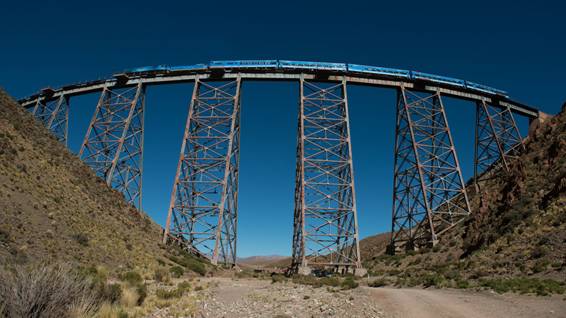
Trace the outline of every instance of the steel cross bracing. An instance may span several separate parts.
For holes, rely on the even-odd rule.
[[[349,126],[346,80],[336,83],[320,83],[300,78],[300,99],[295,200],[293,248],[293,267],[297,269],[301,267],[318,266],[333,266],[337,269],[352,269],[361,268],[359,247],[351,144]]]
[[[440,94],[418,93],[402,87],[398,92],[396,129],[393,202],[392,237],[390,252],[403,248],[412,249],[435,243],[439,235],[461,221],[470,214],[470,207],[461,172],[445,113]]]
[[[171,237],[182,244],[186,249],[208,256],[215,265],[219,262],[227,264],[236,264],[236,243],[240,134],[240,87],[241,81],[239,78],[233,81],[207,82],[196,79],[186,126],[166,224],[164,241]]]
[[[476,110],[475,158],[474,159],[474,177],[476,188],[479,189],[479,183],[488,179],[494,173],[483,173],[492,168],[501,167],[508,172],[510,161],[518,157],[519,153],[525,148],[524,144],[510,108],[506,107],[493,106],[483,101],[477,103]]]
[[[129,88],[104,88],[100,97],[79,153],[80,158],[94,170],[96,174],[102,178],[112,187],[123,193],[127,201],[141,210],[142,198],[142,172],[145,92],[145,88],[142,84]]]
[[[31,110],[34,116],[39,120],[53,133],[56,138],[67,146],[68,134],[69,99],[66,95],[61,95],[60,97],[50,100],[38,98],[36,104]]]

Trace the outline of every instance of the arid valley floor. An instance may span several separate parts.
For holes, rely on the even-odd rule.
[[[468,318],[511,317],[521,318],[534,317],[562,317],[566,311],[566,300],[563,295],[542,297],[513,294],[497,294],[491,291],[479,291],[447,289],[395,288],[391,287],[375,288],[364,286],[349,290],[341,290],[323,287],[318,288],[286,282],[282,283],[273,283],[267,280],[243,278],[207,278],[200,281],[209,287],[198,294],[191,294],[179,299],[168,307],[151,312],[150,317],[173,317],[186,308],[188,299],[195,311],[195,317],[296,317],[300,318],[321,317],[363,317],[452,318],[464,317]]]

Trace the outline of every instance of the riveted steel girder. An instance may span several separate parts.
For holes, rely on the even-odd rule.
[[[123,193],[127,201],[141,210],[142,206],[142,173],[145,94],[145,88],[142,84],[129,88],[104,88],[102,92],[79,153],[80,158],[95,171],[97,175],[105,180],[108,185]]]
[[[209,257],[213,263],[236,264],[236,244],[240,130],[240,93],[241,79],[230,81],[206,81],[196,80],[191,101],[176,175],[170,202],[164,237],[164,241],[171,237],[188,250]]]
[[[300,94],[296,178],[293,247],[293,268],[316,266],[333,267],[337,269],[361,269],[354,183],[354,175],[349,124],[346,80],[336,83],[322,83],[314,81],[308,81],[301,77],[300,82]]]
[[[395,151],[392,233],[390,252],[403,248],[412,249],[435,243],[440,235],[466,218],[470,213],[470,207],[459,164],[446,117],[440,94],[420,93],[402,87],[398,92]]]
[[[500,167],[506,171],[509,171],[509,164],[512,160],[517,158],[519,154],[525,147],[511,110],[509,107],[497,106],[490,105],[485,100],[476,104],[476,123],[475,144],[474,167],[474,177],[476,188],[479,189],[479,184],[495,175],[487,170]]]
[[[44,124],[54,135],[59,141],[66,145],[68,141],[68,128],[69,106],[69,100],[68,96],[62,95],[57,98],[49,100],[45,98],[42,99],[38,98],[35,105],[31,110],[34,116]]]

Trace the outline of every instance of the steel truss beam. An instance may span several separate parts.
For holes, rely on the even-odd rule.
[[[293,248],[293,266],[296,270],[310,266],[332,266],[338,269],[361,269],[354,183],[354,175],[350,135],[346,83],[345,77],[340,83],[323,83],[308,81],[301,77],[300,82],[300,102],[298,132]]]
[[[484,101],[476,103],[476,123],[475,144],[474,167],[474,178],[476,187],[479,191],[479,183],[488,179],[491,174],[486,172],[492,168],[502,167],[505,171],[509,171],[509,164],[512,160],[517,158],[519,154],[525,147],[511,110],[509,107],[494,106]]]
[[[50,100],[38,98],[36,103],[32,110],[33,115],[45,125],[54,135],[59,141],[66,145],[68,142],[68,127],[69,105],[69,98],[65,95],[60,95],[58,98]]]
[[[128,202],[136,206],[140,211],[142,207],[142,174],[144,118],[145,98],[145,88],[141,83],[134,87],[128,88],[104,88],[102,92],[79,153],[80,158],[95,171],[97,175],[105,180],[108,185],[123,193]]]
[[[236,244],[240,130],[240,91],[241,81],[239,77],[235,80],[211,82],[196,80],[191,101],[176,175],[171,198],[165,230],[164,241],[171,237],[177,240],[188,250],[208,256],[213,263],[236,264]]]
[[[401,87],[398,92],[396,130],[393,203],[392,234],[390,253],[402,248],[411,249],[435,243],[440,235],[463,220],[470,214],[470,207],[459,164],[442,102],[440,93],[419,93]]]

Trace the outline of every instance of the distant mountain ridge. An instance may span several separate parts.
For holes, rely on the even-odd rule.
[[[275,255],[259,255],[255,256],[252,256],[240,258],[236,261],[240,264],[248,265],[253,266],[271,266],[283,260],[291,258],[289,256]]]

